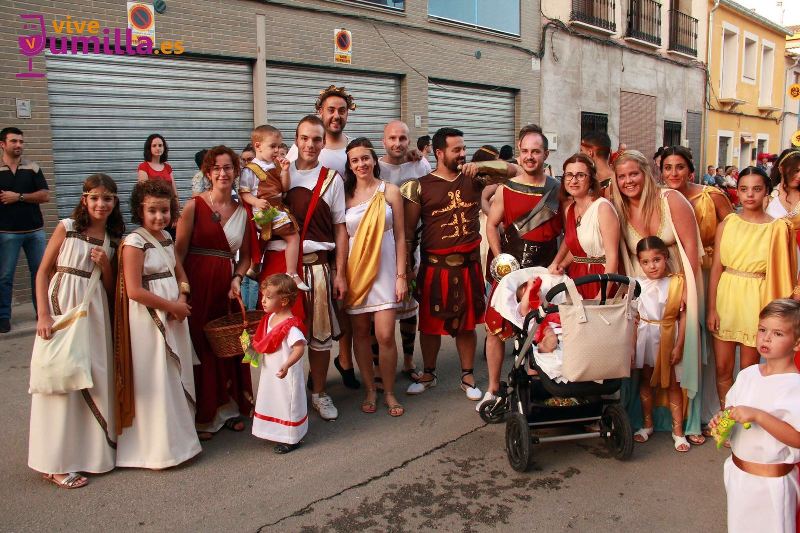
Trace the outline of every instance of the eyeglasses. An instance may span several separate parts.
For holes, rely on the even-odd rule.
[[[567,182],[570,181],[574,181],[581,182],[586,180],[590,176],[586,173],[580,172],[576,173],[572,173],[568,172],[563,175],[563,181]]]
[[[222,166],[215,166],[211,168],[211,174],[219,174],[223,172],[227,173],[232,173],[234,168],[233,165],[226,165]]]

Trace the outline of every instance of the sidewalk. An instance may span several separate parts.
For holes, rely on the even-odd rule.
[[[12,306],[11,329],[10,333],[0,333],[0,341],[4,341],[10,339],[22,337],[31,336],[35,334],[37,321],[36,316],[31,303],[28,302]]]

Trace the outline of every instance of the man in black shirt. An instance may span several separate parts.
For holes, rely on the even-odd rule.
[[[35,279],[46,245],[43,219],[39,204],[49,202],[50,195],[44,175],[37,163],[21,160],[24,145],[23,132],[13,127],[0,129],[0,148],[2,152],[2,161],[0,165],[0,333],[10,332],[11,306],[14,275],[20,250],[24,250],[30,273],[34,309],[36,309]]]

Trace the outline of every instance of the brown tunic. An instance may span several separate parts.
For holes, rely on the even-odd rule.
[[[445,253],[454,248],[461,249],[466,246],[480,241],[480,230],[479,215],[482,184],[461,174],[452,182],[431,174],[419,178],[422,231],[421,249],[423,254],[427,252],[436,253]]]

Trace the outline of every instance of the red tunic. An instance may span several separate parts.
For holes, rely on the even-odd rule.
[[[194,371],[197,405],[196,421],[201,424],[212,422],[218,409],[233,399],[237,404],[242,415],[249,416],[253,406],[250,364],[242,364],[240,358],[219,358],[214,355],[206,338],[203,328],[208,322],[227,314],[229,302],[228,295],[233,268],[232,259],[228,257],[193,253],[191,248],[202,248],[230,254],[231,250],[221,224],[212,220],[212,210],[202,198],[197,197],[195,201],[194,224],[189,251],[183,264],[192,290],[191,297],[192,314],[189,318],[190,333],[194,347],[201,364],[194,367]]]
[[[503,198],[504,206],[503,221],[504,227],[510,227],[519,217],[535,208],[542,199],[543,187],[528,186],[514,182],[503,187]],[[562,221],[560,216],[554,216],[545,222],[522,236],[526,241],[546,242],[556,238],[562,233]],[[511,189],[512,187],[527,189],[523,191]]]
[[[471,331],[484,320],[485,303],[478,247],[481,241],[479,215],[482,186],[475,181],[460,174],[451,182],[432,173],[419,179],[422,231],[421,253],[422,259],[417,280],[417,298],[419,302],[419,330],[423,333],[434,335],[455,335],[460,332]],[[442,261],[434,265],[428,258],[433,255],[445,256],[449,254],[461,254],[467,259],[461,266],[447,268]]]
[[[164,167],[161,171],[154,170],[150,163],[145,161],[145,162],[140,163],[137,170],[144,171],[150,180],[161,180],[171,182],[173,169],[168,163],[164,163]]]
[[[570,204],[567,208],[565,216],[566,219],[564,233],[564,238],[568,248],[574,258],[584,258],[589,257],[582,248],[578,238],[576,220],[574,209],[574,204]],[[601,274],[605,272],[605,265],[601,263],[584,263],[573,261],[567,269],[567,275],[572,279],[591,274]],[[583,298],[595,298],[599,294],[600,288],[600,283],[591,283],[576,287]]]

